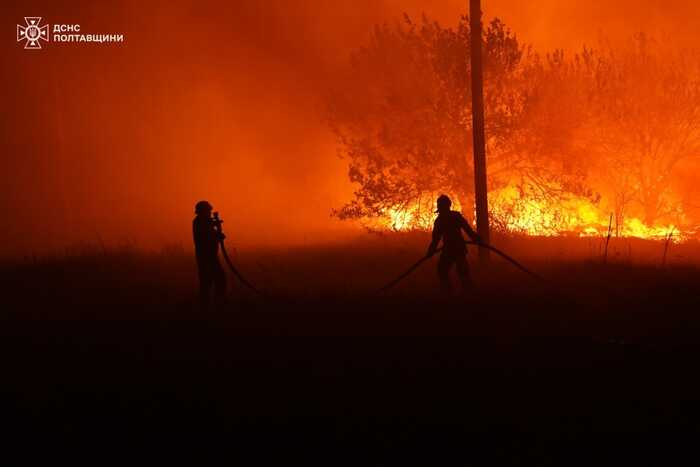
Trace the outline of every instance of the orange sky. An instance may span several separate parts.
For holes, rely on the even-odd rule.
[[[231,238],[241,244],[299,243],[338,238],[352,227],[330,218],[329,211],[349,198],[352,188],[346,180],[343,161],[336,158],[333,140],[322,121],[322,95],[336,72],[346,64],[349,51],[364,43],[373,23],[398,20],[403,11],[415,16],[423,12],[448,25],[466,10],[466,1],[375,0],[177,1],[150,2],[28,1],[2,3],[2,86],[4,110],[0,132],[3,160],[1,205],[6,221],[0,235],[0,254],[24,254],[100,238],[109,245],[131,240],[148,248],[167,243],[189,244],[189,227],[195,200],[208,198],[223,215]],[[543,1],[482,0],[487,17],[499,16],[525,40],[541,50],[557,47],[572,48],[606,37],[617,40],[639,30],[651,31],[682,43],[693,42],[700,22],[699,8],[694,1]],[[42,51],[26,51],[13,40],[15,25],[29,15],[43,16],[46,23],[80,23],[84,32],[118,32],[127,36],[124,45],[47,44]]]

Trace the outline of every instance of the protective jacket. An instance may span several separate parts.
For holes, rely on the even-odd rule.
[[[434,223],[432,235],[432,241],[429,246],[428,253],[430,255],[434,253],[441,239],[443,243],[443,255],[462,255],[466,254],[466,243],[461,233],[463,229],[471,239],[476,242],[479,237],[459,211],[445,211],[440,212]]]

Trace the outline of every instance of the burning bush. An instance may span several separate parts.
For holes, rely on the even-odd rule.
[[[569,57],[562,51],[541,55],[526,46],[497,18],[483,30],[485,105],[491,212],[495,228],[537,235],[598,234],[612,227],[618,235],[661,237],[673,229],[688,237],[699,219],[683,187],[696,185],[687,180],[689,172],[697,181],[697,158],[700,153],[700,53],[668,50],[644,35],[637,35],[627,47],[586,49]],[[446,28],[424,17],[419,25],[407,17],[401,25],[376,27],[369,44],[352,55],[349,78],[337,83],[328,100],[328,120],[339,141],[341,155],[349,160],[349,178],[359,186],[353,199],[333,213],[342,219],[362,219],[374,227],[404,230],[431,226],[436,193],[449,193],[468,217],[473,205],[469,20],[462,16],[456,28]],[[685,164],[683,183],[676,183]]]

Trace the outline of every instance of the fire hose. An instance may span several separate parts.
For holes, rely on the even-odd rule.
[[[219,236],[219,244],[221,248],[222,256],[232,272],[238,279],[241,283],[259,295],[264,296],[266,295],[258,289],[244,277],[234,265],[229,256],[225,247],[224,242],[225,236],[223,235],[222,226],[223,221],[219,217],[218,212],[213,212],[213,222]]]
[[[475,245],[486,248],[500,256],[523,272],[541,281],[545,281],[544,278],[526,267],[502,251],[488,244],[471,241],[467,241],[466,244]],[[410,267],[403,273],[393,280],[388,283],[377,291],[377,292],[381,293],[393,287],[407,277],[422,265],[426,261],[433,257],[431,256],[424,256]],[[440,252],[443,248],[437,248],[434,253]]]
[[[219,243],[221,248],[222,256],[232,272],[238,279],[241,283],[259,295],[264,296],[266,295],[245,278],[234,265],[229,256],[225,247],[224,242],[225,237],[221,226],[223,222],[219,217],[218,212],[213,212],[213,222],[216,230],[219,235]],[[523,272],[541,281],[547,281],[536,273],[524,266],[513,258],[497,248],[485,243],[471,241],[467,241],[466,244],[482,247],[494,252]],[[421,258],[404,272],[381,288],[376,291],[379,293],[384,292],[393,287],[411,274],[417,269],[426,261],[432,257],[432,255]],[[437,248],[434,253],[442,251],[442,248]]]
[[[258,289],[243,276],[233,264],[229,257],[224,245],[223,238],[219,242],[221,247],[222,255],[225,261],[233,273],[238,279],[241,283],[259,295],[264,296],[264,293]]]

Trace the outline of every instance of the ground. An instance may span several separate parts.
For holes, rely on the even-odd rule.
[[[269,295],[263,298],[235,287],[225,308],[205,315],[196,309],[195,265],[187,249],[171,248],[152,254],[129,249],[75,249],[62,255],[6,261],[1,268],[5,307],[1,336],[4,442],[26,457],[70,455],[75,460],[126,458],[137,452],[160,463],[171,458],[199,464],[222,458],[243,464],[414,465],[633,463],[668,466],[676,455],[695,456],[700,379],[696,375],[700,272],[694,264],[697,244],[671,245],[664,265],[661,243],[614,240],[605,261],[599,239],[493,239],[496,243],[547,279],[540,283],[496,259],[488,269],[472,264],[476,287],[467,297],[444,301],[436,292],[435,259],[386,294],[374,292],[419,258],[428,244],[424,234],[375,236],[351,244],[258,250],[229,247],[241,270]]]

